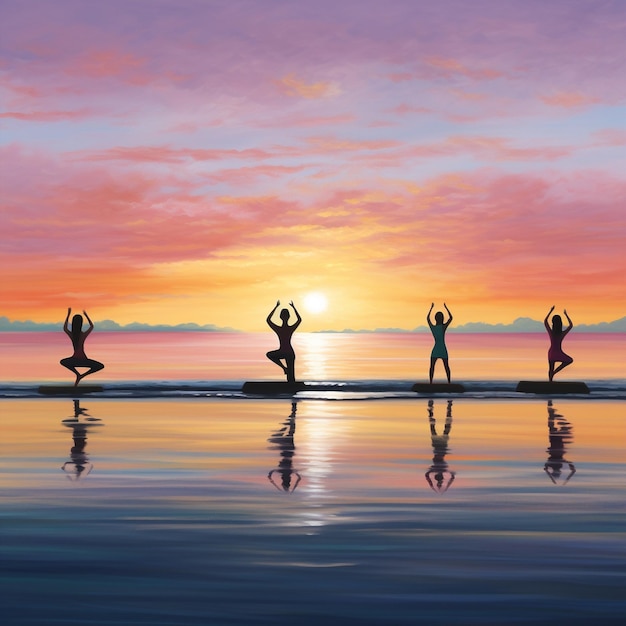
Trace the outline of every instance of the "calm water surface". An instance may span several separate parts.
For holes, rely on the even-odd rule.
[[[626,470],[624,402],[606,400],[525,399],[517,400],[442,399],[313,401],[212,399],[116,400],[88,398],[1,400],[2,439],[0,443],[1,611],[7,626],[58,624],[104,625],[297,624],[622,624],[624,619]]]
[[[87,341],[87,355],[104,363],[105,370],[89,379],[93,382],[112,380],[231,380],[280,379],[283,373],[265,357],[265,353],[277,347],[275,336],[271,332],[255,334],[233,333],[160,333],[98,332],[97,328]],[[362,379],[427,380],[432,341],[431,335],[418,333],[376,334],[327,334],[295,333],[293,342],[297,353],[296,374],[302,380],[358,380]],[[457,380],[514,380],[547,378],[547,334],[455,334],[451,328],[447,339],[453,378]],[[0,381],[72,381],[72,376],[59,364],[59,360],[71,354],[69,339],[60,333],[0,333]],[[578,380],[626,378],[626,334],[577,333],[573,330],[564,343],[564,348],[576,361],[560,375],[562,380]],[[440,362],[435,375],[442,381],[444,374]]]

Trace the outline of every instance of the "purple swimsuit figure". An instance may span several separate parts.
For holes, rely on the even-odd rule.
[[[573,362],[573,358],[562,351],[562,342],[564,338],[573,327],[573,323],[565,310],[563,310],[569,324],[567,328],[563,329],[561,316],[557,315],[552,316],[552,328],[549,324],[548,319],[555,307],[553,305],[543,322],[550,338],[550,347],[548,352],[549,370],[549,380],[552,381],[555,374],[569,365]],[[555,363],[561,364],[555,368]]]

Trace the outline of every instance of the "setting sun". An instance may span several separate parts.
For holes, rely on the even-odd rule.
[[[314,292],[306,295],[304,299],[304,307],[308,312],[313,314],[317,314],[321,313],[327,309],[328,304],[326,296],[323,294],[318,292]]]

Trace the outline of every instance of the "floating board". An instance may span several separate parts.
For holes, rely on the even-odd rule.
[[[43,385],[38,388],[38,394],[49,395],[59,395],[74,396],[103,391],[103,387],[98,385],[81,385],[77,386],[71,385]]]
[[[590,391],[587,385],[583,382],[527,381],[520,381],[516,388],[517,392],[541,394],[589,394]]]
[[[304,382],[296,382],[292,383],[285,381],[250,381],[243,384],[242,393],[265,395],[293,394],[306,389],[306,386]]]
[[[411,387],[412,391],[419,393],[461,393],[465,392],[464,386],[460,384],[438,383],[416,383]]]

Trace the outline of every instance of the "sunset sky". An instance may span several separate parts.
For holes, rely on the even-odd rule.
[[[300,304],[305,330],[389,327],[413,328],[422,324],[431,302],[449,304],[457,322],[510,322],[519,316],[542,318],[553,303],[581,323],[609,321],[626,316],[626,2],[619,0],[317,0],[310,2],[291,0],[4,0],[0,6],[1,296],[0,314],[15,320],[62,321],[67,307],[87,309],[94,320],[175,324],[186,321],[260,331],[276,299]],[[303,308],[306,294],[325,294],[329,308],[318,314]]]

